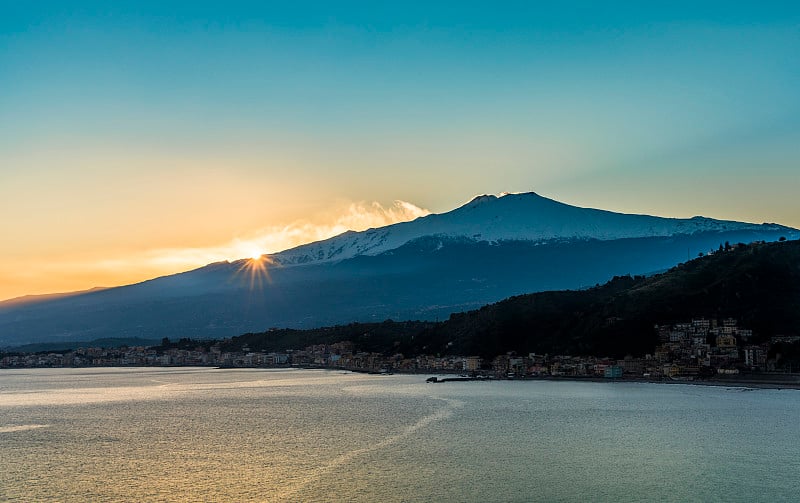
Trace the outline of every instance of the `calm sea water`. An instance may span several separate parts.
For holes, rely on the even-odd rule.
[[[277,370],[153,369],[50,369],[0,372],[0,501],[520,501],[799,501],[800,486],[800,391],[624,383],[524,382],[479,382],[424,384],[424,376],[374,376],[321,371]]]

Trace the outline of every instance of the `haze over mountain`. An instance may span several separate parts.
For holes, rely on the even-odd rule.
[[[453,211],[362,232],[351,232],[265,257],[263,261],[244,260],[211,264],[196,270],[131,285],[18,305],[0,305],[0,346],[60,340],[88,340],[104,337],[139,337],[151,339],[165,337],[221,338],[273,327],[308,328],[355,321],[380,321],[386,319],[436,319],[519,294],[547,290],[584,288],[622,274],[643,274],[663,270],[722,244],[800,237],[798,230],[775,224],[754,224],[701,218],[681,219],[622,214],[567,205],[531,193],[479,197]]]

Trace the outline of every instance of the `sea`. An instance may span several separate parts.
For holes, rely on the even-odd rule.
[[[405,502],[742,501],[800,501],[800,390],[620,382],[506,381],[427,383],[425,375],[370,375],[338,371],[282,369],[139,368],[0,370],[0,501],[134,502]]]

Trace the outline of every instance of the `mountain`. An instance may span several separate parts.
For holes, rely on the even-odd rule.
[[[381,228],[347,233],[265,257],[262,262],[247,260],[217,263],[192,271],[131,285],[19,305],[0,305],[0,347],[40,342],[99,339],[104,337],[177,338],[222,338],[273,327],[308,328],[360,321],[445,319],[452,313],[468,310],[514,295],[547,290],[587,288],[621,274],[647,274],[663,270],[729,242],[775,241],[782,237],[793,239],[800,237],[798,230],[779,225],[732,222],[699,217],[678,219],[616,213],[567,205],[532,193],[480,197],[455,210]]]
[[[755,343],[776,335],[800,335],[800,240],[740,246],[691,261],[654,276],[618,276],[603,285],[584,290],[551,291],[517,296],[469,312],[453,314],[444,322],[386,322],[367,324],[354,324],[300,331],[287,329],[244,335],[231,339],[225,350],[240,350],[244,345],[253,350],[279,351],[316,344],[352,341],[356,350],[406,355],[433,354],[478,355],[488,358],[511,351],[521,354],[540,353],[623,357],[627,354],[641,355],[653,351],[658,339],[653,325],[687,322],[697,318],[715,319],[736,318],[741,327],[753,329]]]
[[[40,303],[47,300],[52,300],[64,298],[107,289],[104,287],[96,287],[87,290],[72,292],[46,294],[34,295],[27,295],[6,300],[0,302],[0,308],[7,307],[16,307],[31,304]]]
[[[491,195],[478,196],[464,206],[445,214],[433,214],[412,221],[360,232],[347,232],[335,237],[282,252],[273,256],[276,262],[286,266],[336,261],[361,256],[374,256],[397,248],[416,239],[428,236],[494,243],[519,240],[540,243],[555,240],[608,240],[688,235],[710,232],[788,230],[781,226],[764,224],[760,225],[710,219],[698,216],[690,219],[664,218],[645,215],[630,215],[601,210],[575,207],[546,198],[532,192],[521,194],[507,194],[499,197]]]

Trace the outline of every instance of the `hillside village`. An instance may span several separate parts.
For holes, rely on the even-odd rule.
[[[450,373],[491,378],[572,377],[692,380],[744,373],[792,372],[792,368],[783,366],[775,349],[783,345],[798,345],[800,336],[777,336],[762,344],[752,344],[753,331],[739,326],[735,318],[721,320],[698,319],[671,325],[655,325],[659,343],[653,353],[640,357],[627,356],[622,359],[586,356],[535,354],[521,355],[513,353],[498,355],[490,360],[476,356],[390,355],[357,351],[352,342],[347,341],[330,344],[320,344],[283,352],[267,352],[251,351],[246,346],[240,351],[223,351],[219,342],[206,347],[199,345],[191,349],[171,347],[80,348],[72,351],[29,354],[5,354],[0,359],[0,368],[153,366],[204,366],[234,368],[278,368],[293,367],[338,369],[378,373]]]

